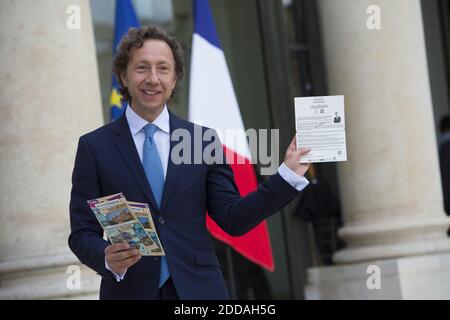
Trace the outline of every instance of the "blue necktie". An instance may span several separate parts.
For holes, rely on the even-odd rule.
[[[154,134],[158,128],[155,124],[147,124],[144,128],[146,137],[143,149],[143,167],[152,190],[154,197],[159,208],[160,209],[164,185],[164,173],[160,157],[154,139]],[[161,265],[159,287],[160,289],[170,275],[167,263],[166,256],[161,256]]]

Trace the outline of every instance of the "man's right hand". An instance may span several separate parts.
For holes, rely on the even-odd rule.
[[[105,248],[105,258],[110,270],[118,274],[122,274],[130,267],[140,260],[141,256],[138,249],[129,248],[131,246],[127,243],[119,243],[115,244],[112,244]]]

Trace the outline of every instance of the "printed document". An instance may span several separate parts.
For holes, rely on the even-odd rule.
[[[337,96],[307,97],[299,97],[295,98],[296,139],[297,144],[297,148],[306,147],[312,149],[309,153],[301,158],[301,163],[334,162],[343,161],[347,161],[345,126],[344,101],[344,96],[341,95]]]

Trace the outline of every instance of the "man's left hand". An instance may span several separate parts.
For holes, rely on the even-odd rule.
[[[309,167],[309,164],[305,163],[300,163],[300,158],[308,153],[311,149],[309,148],[299,148],[297,151],[296,144],[296,137],[295,135],[292,141],[287,149],[284,160],[284,162],[288,168],[295,172],[300,176],[304,176]]]

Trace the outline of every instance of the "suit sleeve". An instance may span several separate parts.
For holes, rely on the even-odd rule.
[[[103,277],[110,280],[115,281],[115,279],[110,271],[105,268],[105,257],[104,250],[110,244],[103,239],[103,230],[88,205],[87,200],[100,197],[102,193],[95,161],[88,144],[85,138],[81,137],[79,141],[72,178],[72,185],[70,205],[69,209],[70,213],[71,233],[68,240],[70,248],[82,263],[94,270]]]
[[[440,163],[441,171],[442,183],[444,202],[444,208],[447,214],[450,215],[450,141],[440,147]]]
[[[241,197],[234,180],[233,172],[229,164],[224,163],[209,165],[207,177],[207,211],[211,218],[225,231],[232,236],[239,236],[243,235],[255,227],[265,219],[277,212],[294,199],[300,193],[296,189],[281,177],[279,173],[271,176],[266,182],[259,184],[257,190],[244,197]]]

